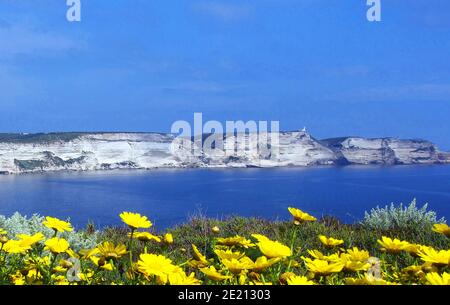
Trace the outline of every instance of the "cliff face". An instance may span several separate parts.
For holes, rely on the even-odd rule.
[[[354,137],[329,139],[318,141],[305,132],[281,132],[279,136],[279,143],[270,143],[277,146],[277,156],[251,150],[237,156],[227,155],[215,152],[203,152],[195,155],[183,145],[171,145],[176,136],[169,134],[145,133],[89,133],[75,134],[71,133],[24,135],[0,135],[0,173],[16,173],[67,170],[102,170],[126,168],[146,169],[168,167],[261,167],[294,166],[359,164],[417,164],[450,163],[450,154],[441,152],[430,142],[421,140],[402,140],[389,138],[371,139]],[[259,145],[257,134],[251,134],[244,137],[226,137],[226,142],[240,143],[244,141]]]
[[[346,159],[350,164],[385,164],[389,165],[400,164],[417,164],[446,163],[450,161],[447,154],[439,151],[433,143],[423,140],[401,140],[393,138],[379,138],[371,139],[356,137],[349,137],[343,138],[327,139],[322,141],[336,153]]]

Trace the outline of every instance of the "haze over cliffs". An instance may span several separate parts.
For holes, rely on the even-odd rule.
[[[171,145],[176,135],[156,133],[61,133],[39,134],[0,134],[0,173],[5,174],[67,170],[80,170],[137,169],[197,167],[267,167],[292,166],[337,165],[358,164],[362,165],[375,164],[395,165],[400,164],[421,164],[450,163],[450,153],[439,151],[434,144],[424,140],[403,140],[392,138],[378,138],[372,139],[356,137],[348,137],[317,140],[304,131],[279,132],[278,154],[276,158],[251,150],[240,155],[234,156],[210,153],[203,151],[198,155],[194,155],[183,147]],[[257,134],[250,134],[245,136],[255,141],[258,146]],[[230,136],[235,141],[240,141]]]

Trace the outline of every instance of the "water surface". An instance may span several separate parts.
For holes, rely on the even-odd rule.
[[[35,213],[63,218],[69,217],[75,226],[84,227],[89,219],[99,226],[120,224],[119,213],[123,211],[136,211],[147,215],[159,229],[186,221],[189,216],[200,212],[208,216],[221,218],[231,215],[258,216],[270,219],[288,219],[289,215],[286,208],[292,204],[316,216],[334,215],[346,222],[355,222],[363,217],[364,211],[376,206],[402,202],[407,204],[415,197],[419,204],[429,202],[429,207],[437,212],[439,216],[450,218],[450,166],[437,165],[432,166],[360,167],[353,166],[345,167],[289,168],[265,169],[183,169],[143,171],[75,172],[0,176],[0,214],[9,216],[16,211],[28,215]]]

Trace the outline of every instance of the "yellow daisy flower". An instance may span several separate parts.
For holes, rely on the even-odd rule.
[[[120,216],[123,222],[127,225],[133,230],[141,228],[145,229],[147,228],[151,228],[152,224],[148,219],[146,216],[143,216],[137,213],[125,212],[124,212],[120,214]]]
[[[227,276],[222,274],[216,270],[214,266],[209,266],[211,267],[200,268],[199,270],[203,273],[210,279],[217,282],[226,280],[232,278],[232,276]]]
[[[107,260],[113,259],[117,259],[121,257],[127,253],[127,249],[125,245],[121,244],[120,244],[116,246],[112,243],[107,241],[97,247],[99,254]]]
[[[376,241],[382,246],[381,250],[390,253],[395,254],[408,249],[411,245],[410,243],[406,241],[402,241],[398,239],[392,239],[388,237],[384,236],[382,236],[381,240]]]
[[[177,272],[179,267],[174,265],[170,259],[162,255],[150,254],[141,254],[138,263],[138,271],[148,277],[156,276],[163,282],[161,283],[166,283],[170,274]]]
[[[258,272],[260,272],[269,267],[279,262],[281,259],[280,257],[267,259],[267,257],[266,256],[262,256],[257,258],[254,264],[253,271]]]
[[[320,260],[318,259],[312,260],[308,258],[304,258],[305,264],[308,270],[315,274],[316,275],[323,275],[323,276],[332,274],[333,273],[338,273],[342,271],[345,265],[341,262],[331,262],[324,260]]]
[[[237,235],[233,237],[223,238],[217,238],[216,240],[218,245],[233,246],[240,246],[246,248],[254,247],[254,244],[250,241],[252,240],[247,239],[244,237]]]
[[[428,284],[433,285],[450,285],[450,273],[445,272],[441,275],[440,275],[436,272],[432,272],[427,274],[426,275],[426,279]]]
[[[239,274],[243,271],[246,270],[250,270],[254,268],[254,263],[251,259],[246,256],[238,260],[236,259],[229,259],[231,260],[226,259],[222,260],[223,265],[234,274]]]
[[[447,224],[443,223],[441,224],[434,224],[433,229],[431,229],[435,232],[445,235],[445,236],[450,238],[450,228]]]
[[[295,275],[287,278],[287,284],[290,285],[315,285],[315,283],[304,276],[299,276]]]
[[[225,250],[220,249],[216,249],[215,251],[214,249],[215,254],[221,259],[239,259],[246,255],[242,252],[235,252],[229,249]]]
[[[354,261],[367,261],[370,257],[370,255],[368,251],[366,250],[360,250],[356,247],[351,248],[353,249],[347,249],[346,253],[348,256],[348,258]]]
[[[328,247],[333,247],[338,246],[344,243],[344,241],[339,239],[336,239],[332,237],[328,237],[324,235],[320,235],[319,238],[319,239],[322,243],[324,245]]]
[[[147,242],[152,241],[161,242],[161,238],[152,234],[148,232],[134,232],[133,236],[131,233],[132,232],[128,233],[128,236],[131,237],[131,234],[133,238],[138,240],[140,241]]]
[[[444,266],[446,265],[450,266],[450,250],[442,250],[438,251],[431,247],[423,247],[419,250],[418,255],[423,261],[428,262],[434,264],[438,266]]]
[[[164,242],[169,245],[173,244],[174,241],[173,236],[171,233],[166,233],[164,236]]]
[[[298,209],[297,208],[289,207],[288,209],[291,214],[294,218],[294,221],[301,222],[299,223],[306,222],[316,221],[317,219],[309,214]]]
[[[61,232],[65,232],[65,231],[69,232],[73,231],[73,229],[70,223],[59,219],[47,216],[46,219],[42,224],[47,227],[56,231]]]
[[[195,277],[195,273],[192,272],[188,277],[185,272],[180,269],[180,271],[178,272],[170,273],[168,276],[168,281],[170,285],[200,285],[201,281]]]
[[[2,250],[10,254],[22,254],[31,249],[31,246],[27,244],[23,244],[20,240],[8,240],[7,242],[3,244]]]
[[[262,253],[267,257],[270,258],[282,258],[291,256],[291,249],[277,241],[273,241],[264,236],[257,234],[253,234],[252,236],[259,240],[258,241],[257,245]]]
[[[45,236],[41,233],[40,232],[33,235],[22,234],[18,234],[17,236],[23,245],[27,245],[31,247],[35,244],[45,239]]]
[[[206,257],[202,254],[201,253],[198,249],[193,243],[192,245],[193,255],[195,260],[203,264],[207,265],[208,263],[208,261]]]
[[[45,250],[48,250],[55,254],[57,254],[65,252],[68,250],[70,245],[69,244],[66,240],[62,238],[55,237],[50,239],[45,242]]]

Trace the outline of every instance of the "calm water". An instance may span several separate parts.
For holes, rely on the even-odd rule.
[[[450,218],[450,166],[401,166],[397,167],[330,167],[308,168],[258,169],[188,169],[145,171],[127,171],[6,176],[0,176],[0,214],[9,215],[16,211],[29,215],[36,213],[64,218],[70,217],[74,225],[78,227],[84,226],[89,219],[99,226],[120,224],[118,214],[124,210],[140,212],[150,217],[158,229],[185,221],[191,215],[199,212],[214,217],[222,217],[232,215],[259,216],[271,219],[288,218],[287,206],[294,205],[317,216],[332,214],[347,222],[357,221],[364,215],[364,211],[376,206],[402,202],[409,203],[413,198],[417,198],[419,205],[428,202],[430,208],[438,212],[439,216]]]

